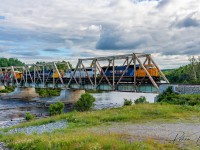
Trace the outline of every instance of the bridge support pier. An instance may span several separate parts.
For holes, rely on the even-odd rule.
[[[85,93],[85,90],[78,90],[66,89],[62,89],[59,98],[58,96],[55,100],[61,101],[65,103],[72,102],[72,103],[77,101],[81,96],[81,95]]]
[[[39,94],[35,92],[35,88],[26,87],[25,89],[25,87],[21,88],[22,87],[16,87],[14,91],[15,92],[12,92],[8,94],[1,98],[6,99],[20,99],[29,100],[33,98],[39,97]]]
[[[0,91],[4,90],[5,88],[5,86],[1,85],[0,86]]]

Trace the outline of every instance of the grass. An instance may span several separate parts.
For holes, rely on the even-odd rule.
[[[8,138],[10,139],[4,140],[8,143],[8,147],[11,147],[17,150],[22,149],[26,149],[33,150],[31,149],[44,150],[48,149],[63,150],[67,149],[88,150],[109,150],[114,149],[131,150],[135,150],[142,149],[140,150],[149,149],[177,149],[177,146],[173,144],[167,143],[158,143],[151,139],[147,139],[147,140],[142,142],[134,141],[131,142],[131,138],[127,135],[123,134],[110,134],[112,133],[102,134],[104,133],[99,134],[90,132],[86,132],[82,130],[74,130],[68,133],[64,132],[65,133],[58,132],[50,134],[47,133],[42,135],[24,135],[22,134],[12,135]]]
[[[200,121],[200,118],[198,119],[200,116],[200,107],[199,105],[193,106],[182,105],[160,104],[137,104],[139,105],[135,105],[118,108],[107,109],[94,111],[80,112],[75,111],[47,118],[36,120],[22,123],[12,128],[21,127],[25,127],[35,125],[40,125],[49,123],[61,120],[66,120],[69,124],[69,128],[74,126],[79,127],[87,127],[105,124],[108,124],[114,122],[120,122],[141,123],[145,123],[153,121],[154,122],[161,122],[163,121],[168,122],[172,122],[176,121],[185,122],[189,121],[190,122],[196,122]],[[195,121],[193,118],[197,118]]]
[[[13,86],[5,86],[5,89],[0,91],[0,93],[9,93],[14,91],[15,87]]]
[[[46,89],[36,88],[36,92],[42,97],[46,97],[59,96],[60,95],[60,91],[62,90],[58,89]]]
[[[159,122],[199,122],[200,114],[200,106],[187,106],[183,105],[183,106],[163,104],[137,104],[139,105],[128,106],[120,108],[107,109],[103,110],[84,112],[76,112],[76,111],[65,114],[58,115],[53,117],[37,120],[23,123],[17,126],[11,128],[21,127],[25,127],[33,125],[39,125],[57,121],[62,120],[66,120],[68,123],[68,127],[64,129],[55,131],[51,134],[47,133],[40,135],[35,134],[31,135],[19,134],[15,134],[7,136],[3,134],[0,137],[0,141],[3,141],[7,143],[9,147],[16,149],[155,149],[178,149],[177,145],[172,144],[168,143],[158,143],[151,139],[145,141],[139,142],[134,140],[132,141],[129,135],[122,134],[100,133],[95,133],[88,130],[92,127],[97,126],[108,125],[114,123],[123,122],[136,123]],[[5,132],[9,129],[4,129]]]

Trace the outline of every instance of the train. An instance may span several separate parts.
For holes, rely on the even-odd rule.
[[[149,79],[144,69],[139,65],[133,66],[135,65],[131,65],[127,67],[127,65],[123,65],[125,66],[114,66],[114,72],[115,78],[120,78],[125,70],[126,70],[123,77],[126,78],[134,78],[134,76],[135,74],[138,80],[143,80],[144,78]],[[85,68],[77,69],[75,73],[75,69],[71,69],[64,72],[64,70],[61,70],[59,71],[62,78],[71,78],[73,74],[75,79],[80,77],[84,78],[91,77],[91,78],[95,76],[95,68],[93,67],[89,67],[87,68]],[[15,71],[15,75],[17,79],[21,79],[22,77],[27,78],[25,77],[30,78],[30,74],[33,77],[35,73],[37,79],[40,75],[40,78],[43,78],[43,74],[45,78],[59,78],[59,76],[58,72],[51,70],[46,70],[43,72],[42,70],[34,73],[34,71],[28,72],[28,74],[20,72],[21,71]],[[146,64],[144,66],[151,76],[155,81],[160,81],[160,78],[158,69],[152,64]],[[113,68],[111,65],[110,67],[104,66],[100,72],[101,73],[96,74],[97,77],[99,77],[103,76],[104,73],[108,78],[113,76]],[[136,68],[136,70],[134,73],[134,68]]]
[[[125,66],[115,66],[114,69],[114,74],[116,78],[119,77],[121,77],[124,72],[123,78],[124,77],[134,77],[134,76],[136,73],[136,77],[140,80],[141,78],[141,80],[145,78],[147,78],[148,80],[149,76],[148,78],[146,71],[139,65],[135,65],[137,66],[132,65],[128,66],[128,69],[127,66],[128,65],[123,65]],[[151,76],[155,81],[160,81],[160,78],[158,69],[152,64],[146,64],[148,65],[144,65],[144,66]],[[109,77],[113,76],[113,68],[112,66],[110,67],[102,67],[103,71],[104,71],[106,76]],[[136,71],[134,74],[134,66],[136,70]],[[125,69],[127,71],[124,73]],[[126,69],[127,68],[127,70]]]

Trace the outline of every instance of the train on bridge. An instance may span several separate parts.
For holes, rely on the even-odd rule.
[[[106,77],[111,80],[113,76],[114,75],[116,80],[120,78],[123,74],[123,79],[129,79],[129,81],[133,81],[134,75],[136,75],[137,81],[138,82],[144,81],[145,82],[149,82],[149,77],[148,77],[146,72],[145,71],[140,65],[135,65],[137,66],[132,65],[126,66],[128,65],[124,65],[122,66],[106,66],[102,67],[100,71],[97,73],[95,73],[95,69],[96,68],[92,67],[83,68],[75,70],[76,69],[71,69],[64,71],[59,69],[59,73],[57,71],[53,71],[53,69],[45,70],[41,70],[26,72],[18,71],[14,71],[15,74],[11,73],[11,71],[3,70],[0,76],[0,80],[2,81],[6,81],[10,80],[14,75],[18,81],[19,80],[23,78],[25,78],[29,79],[34,77],[37,78],[53,79],[58,79],[60,73],[60,77],[64,79],[69,79],[73,76],[75,78],[88,78],[88,77],[92,78],[97,77],[102,77],[104,73]],[[158,69],[153,65],[151,64],[147,64],[145,65],[144,65],[146,69],[154,80],[154,81],[159,82],[160,82],[160,77]],[[135,67],[136,71],[134,73],[134,69]],[[114,73],[113,72],[114,69]]]

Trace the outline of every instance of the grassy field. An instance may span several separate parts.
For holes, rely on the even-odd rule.
[[[85,112],[72,112],[48,118],[27,122],[21,124],[15,127],[25,127],[33,125],[39,125],[57,121],[60,120],[66,120],[68,124],[67,128],[50,133],[52,134],[47,133],[40,135],[35,134],[31,135],[19,134],[8,135],[0,134],[0,141],[6,142],[8,146],[17,149],[96,149],[156,149],[178,149],[177,145],[169,143],[161,143],[155,142],[152,138],[145,141],[130,141],[129,135],[121,134],[102,133],[98,133],[90,132],[90,127],[95,127],[108,126],[114,123],[125,122],[133,124],[138,123],[161,122],[159,123],[168,122],[200,122],[200,106],[183,106],[163,104],[140,104],[138,105],[128,106],[120,108],[108,109],[95,111]],[[9,129],[4,129],[5,132]]]

